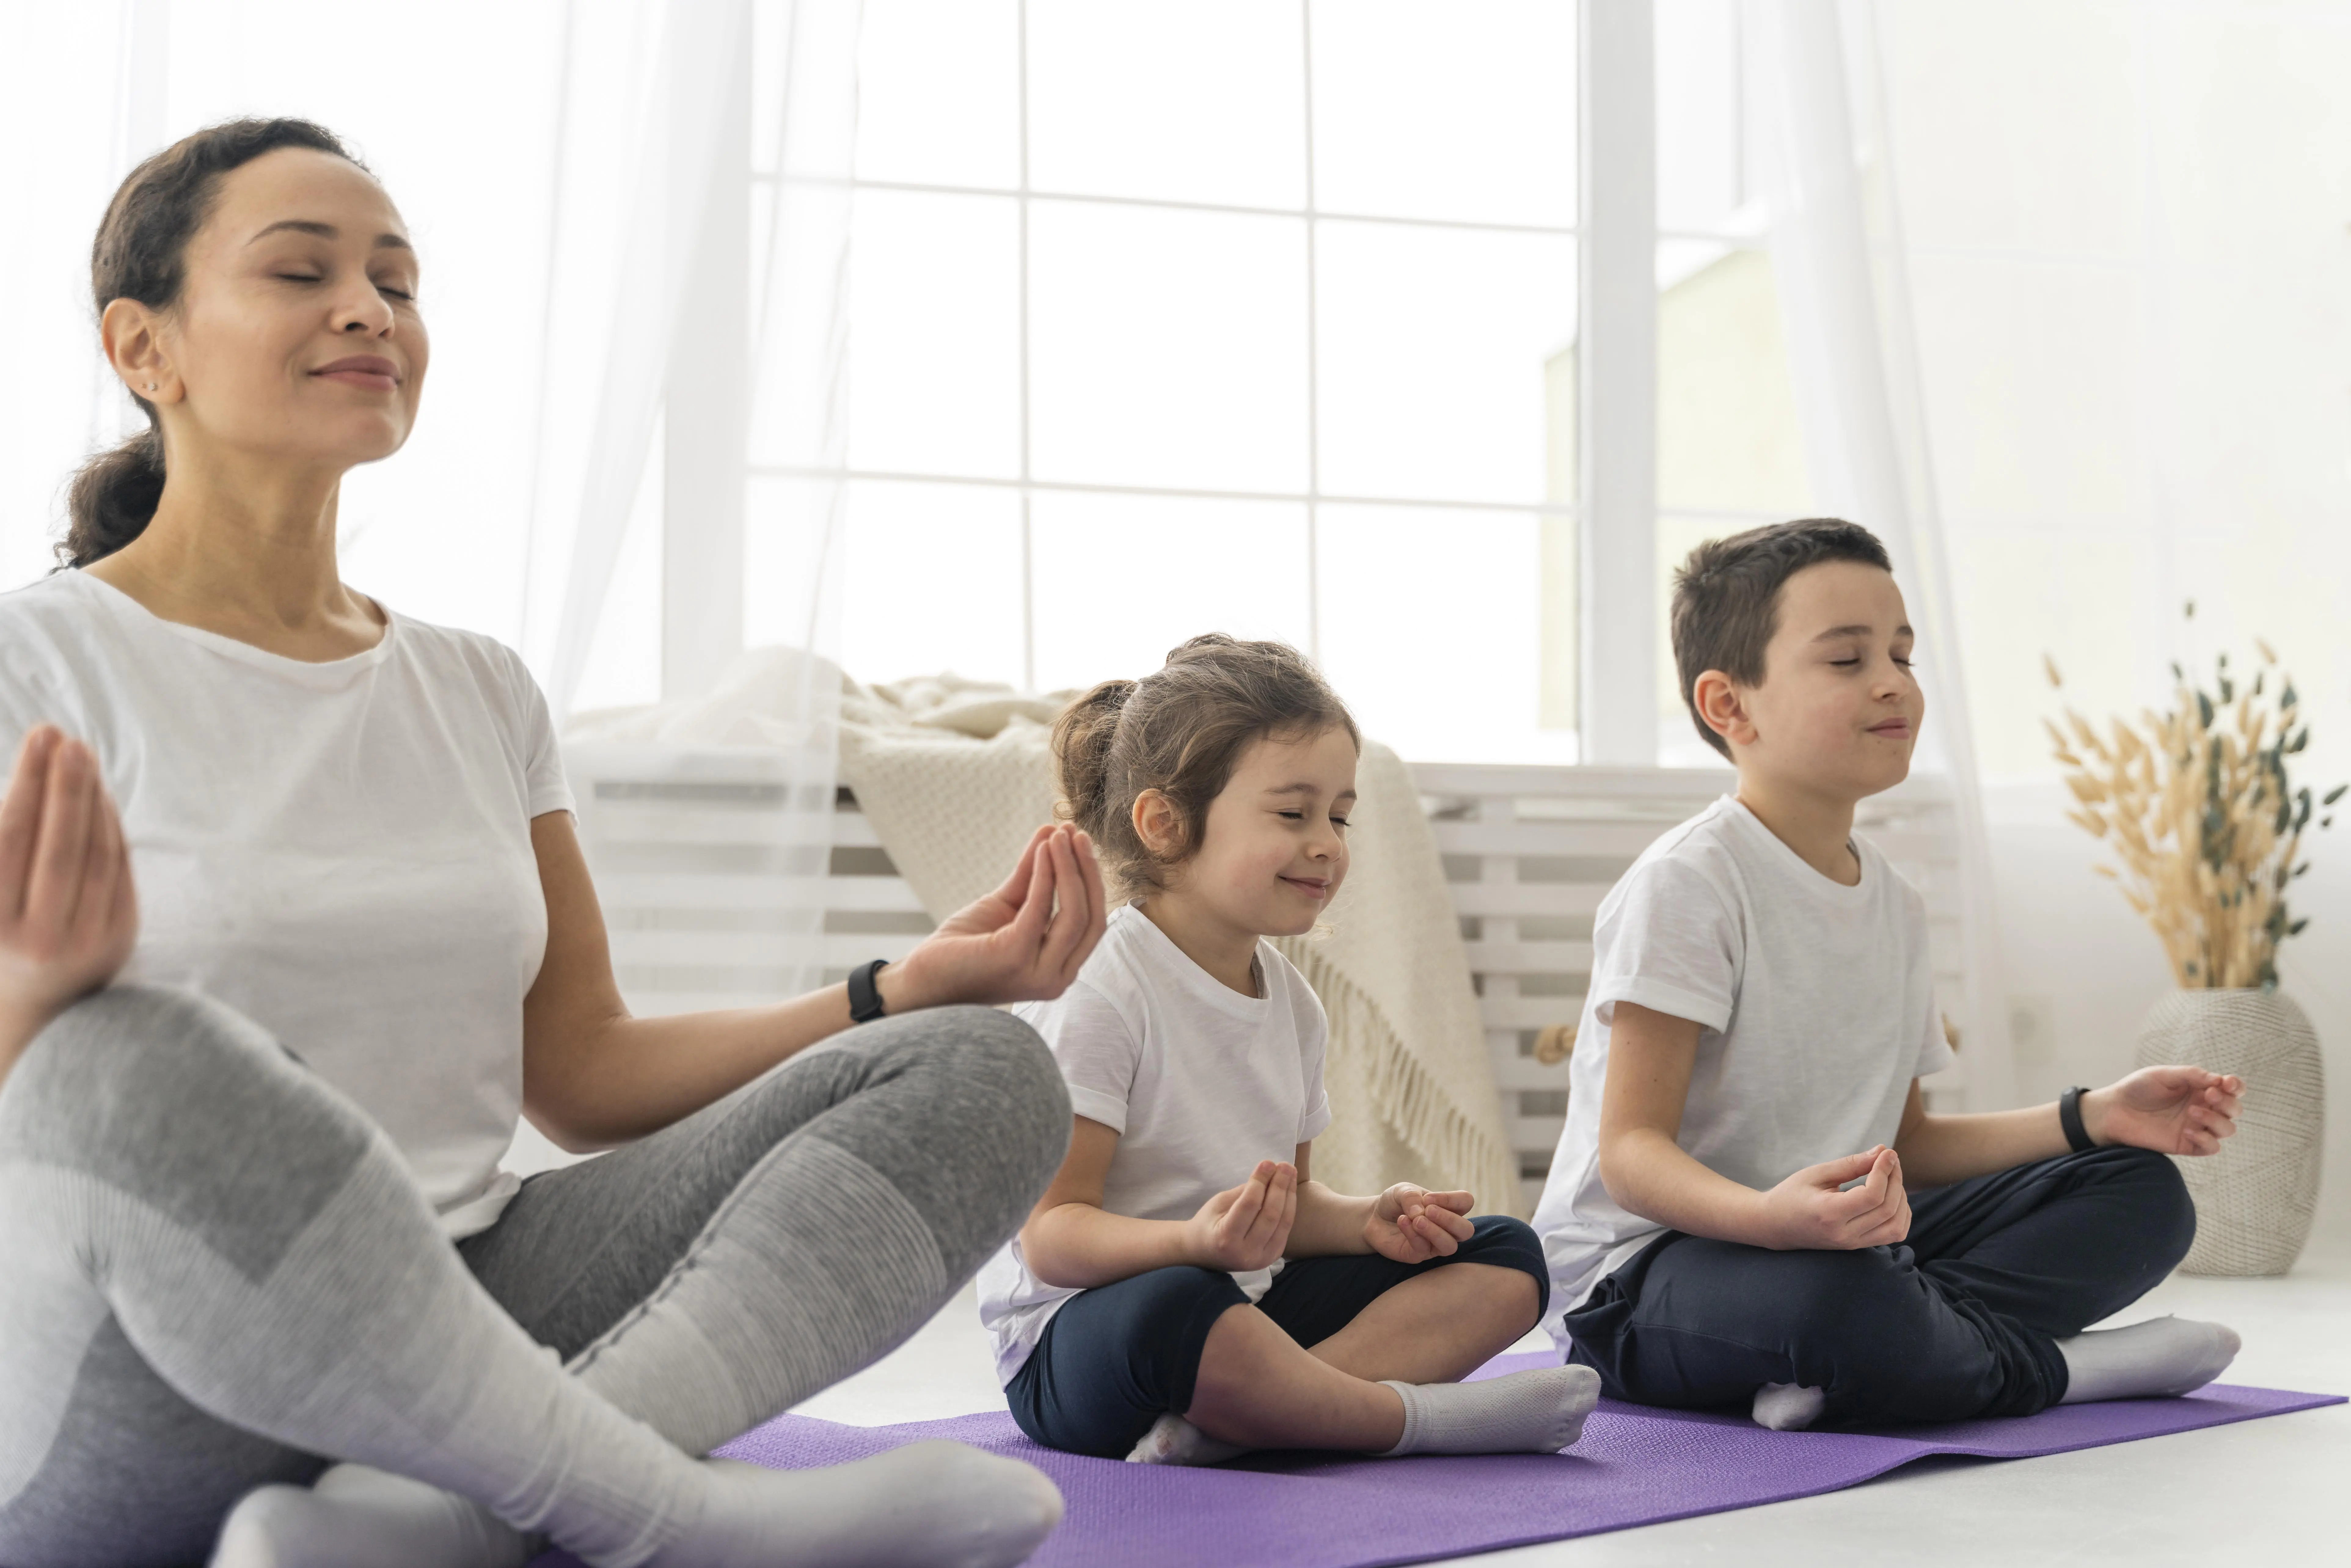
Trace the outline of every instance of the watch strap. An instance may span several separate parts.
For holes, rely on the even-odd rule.
[[[889,960],[876,958],[852,969],[846,982],[852,1023],[862,1024],[884,1017],[884,1009],[876,983],[876,976]]]
[[[2058,1110],[2061,1125],[2071,1149],[2075,1152],[2086,1152],[2096,1146],[2088,1133],[2080,1110],[2080,1099],[2087,1091],[2084,1086],[2073,1086],[2064,1091],[2058,1101]]]

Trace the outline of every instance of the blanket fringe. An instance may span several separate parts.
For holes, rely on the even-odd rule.
[[[1479,1210],[1526,1217],[1515,1152],[1499,1145],[1460,1107],[1444,1084],[1411,1052],[1383,1009],[1352,980],[1322,957],[1311,938],[1288,938],[1276,944],[1316,991],[1329,1019],[1330,1051],[1343,1057],[1361,1052],[1366,1057],[1372,1099],[1383,1121],[1414,1152],[1477,1193]]]

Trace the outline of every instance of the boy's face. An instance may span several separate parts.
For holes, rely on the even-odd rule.
[[[1901,595],[1891,574],[1863,562],[1822,562],[1794,574],[1782,586],[1774,635],[1766,649],[1764,679],[1759,686],[1730,685],[1733,723],[1726,734],[1743,775],[1751,771],[1817,792],[1857,800],[1890,788],[1907,777],[1924,709],[1924,698],[1910,665],[1914,640]]]

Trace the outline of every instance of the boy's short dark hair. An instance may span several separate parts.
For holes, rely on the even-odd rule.
[[[1708,670],[1719,670],[1745,685],[1760,685],[1764,676],[1766,646],[1777,630],[1777,606],[1782,586],[1796,572],[1823,561],[1853,560],[1892,572],[1892,562],[1881,541],[1861,526],[1837,518],[1809,518],[1761,527],[1698,546],[1675,572],[1671,613],[1671,636],[1681,695],[1701,737],[1727,758],[1731,755],[1727,742],[1698,716],[1694,698],[1695,681]]]

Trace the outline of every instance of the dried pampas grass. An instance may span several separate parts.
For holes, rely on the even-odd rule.
[[[2314,811],[2311,789],[2291,788],[2284,758],[2303,751],[2310,738],[2291,678],[2277,671],[2274,696],[2266,695],[2277,656],[2257,639],[2263,665],[2241,692],[2220,654],[2212,692],[2192,685],[2175,664],[2176,701],[2167,714],[2143,711],[2137,726],[2116,717],[2105,737],[2069,707],[2064,729],[2043,720],[2078,806],[2068,816],[2110,845],[2121,863],[2095,868],[2120,884],[2126,897],[2156,931],[2183,988],[2274,988],[2276,944],[2305,926],[2287,912],[2287,885],[2309,869],[2297,854]],[[2345,794],[2340,785],[2315,804],[2323,811]],[[2054,662],[2043,660],[2053,687],[2063,685]]]

